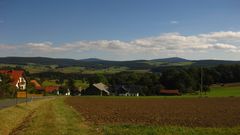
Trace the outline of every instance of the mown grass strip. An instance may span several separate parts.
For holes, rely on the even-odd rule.
[[[25,103],[19,104],[16,106],[11,107],[0,110],[0,121],[1,119],[0,126],[0,135],[7,135],[11,133],[12,131],[13,130],[21,124],[31,112],[37,108],[41,105],[53,99],[44,99],[46,100],[41,100],[32,102],[27,104],[27,106]]]
[[[37,108],[34,114],[32,119],[29,123],[25,123],[27,128],[23,130],[18,131],[17,135],[83,135],[94,134],[92,133],[93,131],[89,127],[85,125],[76,111],[72,108],[64,103],[64,98],[57,98],[57,99],[49,101],[48,103]]]

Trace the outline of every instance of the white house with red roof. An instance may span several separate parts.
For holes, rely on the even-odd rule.
[[[26,88],[26,79],[24,77],[24,71],[22,70],[0,70],[0,74],[4,74],[9,75],[9,76],[12,80],[12,84],[15,86],[16,86],[17,89],[21,90],[25,90]]]

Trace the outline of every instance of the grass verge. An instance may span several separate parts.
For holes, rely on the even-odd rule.
[[[23,122],[28,115],[35,109],[39,106],[45,103],[46,102],[50,101],[52,99],[48,99],[44,100],[41,100],[26,104],[25,103],[19,104],[16,106],[11,107],[0,110],[0,121],[1,119],[0,126],[0,134],[3,135],[7,135],[11,133],[13,129]]]
[[[57,99],[47,100],[32,103],[27,106],[21,105],[17,107],[13,107],[1,110],[0,114],[1,118],[5,118],[5,122],[0,125],[1,130],[0,134],[7,135],[7,134],[14,135],[85,135],[92,134],[96,131],[91,130],[88,126],[83,123],[82,119],[79,115],[73,108],[69,106],[64,103],[64,98],[55,98]],[[11,117],[5,117],[9,115]]]
[[[151,126],[133,125],[111,125],[107,126],[104,126],[102,127],[104,135],[147,135],[239,135],[240,133],[240,127],[232,128],[190,128],[186,127],[170,126]]]

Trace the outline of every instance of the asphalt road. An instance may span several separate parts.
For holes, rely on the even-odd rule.
[[[28,103],[29,102],[36,100],[48,98],[52,98],[50,97],[39,97],[37,98],[32,98],[24,99],[26,98],[21,99],[17,99],[17,102],[16,101],[16,99],[13,98],[9,99],[1,99],[0,102],[0,109],[6,108],[12,106],[16,105],[16,103],[18,103],[17,104],[26,102],[26,99]]]

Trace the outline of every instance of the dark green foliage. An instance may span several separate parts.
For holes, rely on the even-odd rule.
[[[35,88],[33,83],[27,83],[27,89],[28,93],[35,94],[37,94],[38,93],[36,89]]]
[[[184,93],[190,91],[191,91],[195,89],[196,91],[197,86],[194,86],[198,84],[196,82],[197,80],[192,77],[185,69],[177,68],[179,69],[172,68],[174,69],[168,69],[162,72],[161,81],[161,82],[166,88],[167,89],[179,89],[181,93],[182,92]]]
[[[100,83],[108,84],[108,81],[106,77],[102,74],[96,74],[96,75],[88,77],[88,79],[87,79],[90,84],[98,83],[102,82]]]
[[[141,95],[158,95],[161,88],[162,89],[179,89],[182,93],[195,92],[199,91],[201,87],[201,67],[192,66],[188,67],[166,67],[161,69],[161,72],[146,73],[132,72],[122,72],[114,74],[87,74],[75,73],[67,74],[56,72],[49,72],[34,74],[30,75],[33,77],[49,79],[54,79],[59,80],[60,84],[62,79],[85,80],[90,84],[102,82],[111,86],[120,85],[136,85],[142,87],[141,91]],[[203,85],[203,91],[208,91],[211,84],[221,83],[225,83],[240,82],[240,65],[236,64],[232,65],[221,65],[214,67],[202,67]]]
[[[0,74],[1,81],[0,82],[0,97],[14,97],[16,93],[16,88],[14,86],[13,87],[11,83],[12,81],[8,75]]]
[[[72,96],[73,95],[76,93],[76,89],[74,85],[74,80],[73,79],[69,79],[67,83],[67,87],[70,91]]]

